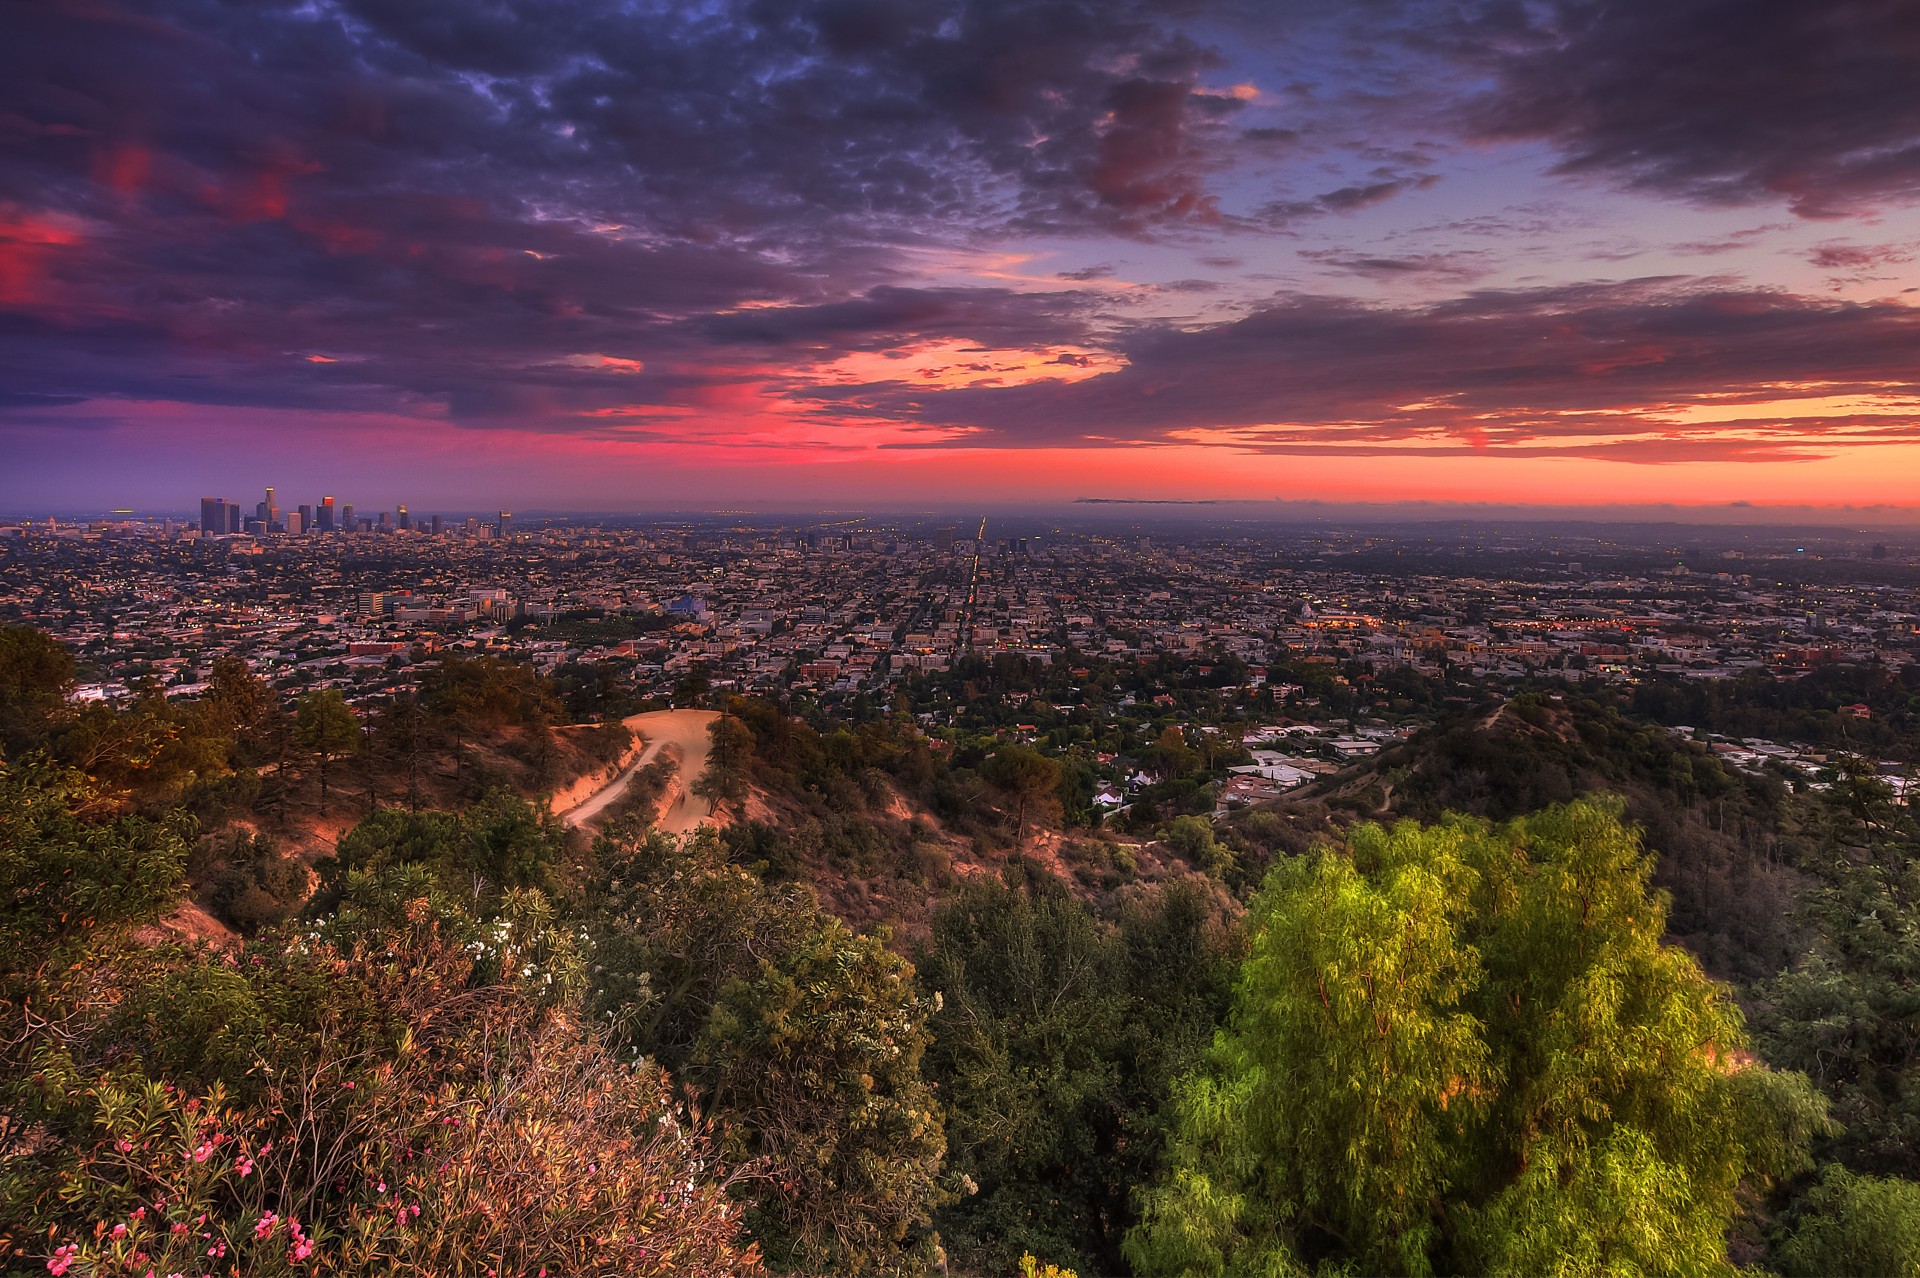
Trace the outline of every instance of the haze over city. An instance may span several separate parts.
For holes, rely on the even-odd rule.
[[[11,6],[0,65],[0,512],[187,510],[205,493],[360,491],[369,504],[608,511],[1063,503],[1085,498],[1535,505],[1686,518],[1903,523],[1920,469],[1920,323],[1916,323],[1920,9],[1883,0],[1789,3],[1073,3],[1062,0],[673,4],[337,2],[231,5],[172,3]]]

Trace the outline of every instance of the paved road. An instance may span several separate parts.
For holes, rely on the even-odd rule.
[[[668,747],[680,763],[677,776],[668,793],[669,802],[654,824],[659,828],[674,835],[689,832],[711,815],[709,803],[691,794],[691,786],[704,772],[710,747],[708,727],[718,716],[715,711],[672,710],[633,715],[624,721],[627,727],[647,743],[637,760],[597,793],[563,815],[562,820],[577,827],[599,815],[625,792],[634,775]]]

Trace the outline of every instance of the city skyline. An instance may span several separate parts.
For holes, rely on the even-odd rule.
[[[702,7],[397,5],[377,0],[238,9],[168,1],[34,9],[9,17],[0,86],[0,512],[175,507],[184,492],[250,491],[262,473],[429,506],[584,511],[1068,503],[1085,498],[1319,502],[1399,508],[1674,509],[1701,520],[1920,509],[1920,112],[1907,83],[1920,46],[1920,9],[1858,0],[1803,7],[1690,0],[1656,7],[1403,0],[1367,6],[842,0]]]
[[[1024,502],[959,497],[923,502],[877,500],[858,504],[826,505],[797,501],[601,509],[514,505],[518,512],[478,498],[453,494],[443,501],[411,502],[415,529],[427,529],[435,519],[497,525],[501,518],[584,524],[733,517],[757,521],[837,521],[851,515],[881,519],[949,520],[965,516],[1063,522],[1081,527],[1166,524],[1213,529],[1299,525],[1389,528],[1426,523],[1472,524],[1592,524],[1622,527],[1670,525],[1696,527],[1920,531],[1920,509],[1891,503],[1789,504],[1765,506],[1747,502],[1693,503],[1530,504],[1521,502],[1345,502],[1308,499],[1173,499],[1092,497]],[[0,531],[51,520],[102,527],[118,522],[176,521],[182,528],[202,526],[209,503],[218,502],[243,524],[232,533],[246,533],[264,505],[202,495],[197,501],[178,499],[135,508],[94,502],[63,506],[0,506]],[[301,532],[348,531],[344,519],[354,517],[356,531],[374,531],[384,513],[396,527],[411,503],[377,497],[346,502],[332,497],[280,507],[282,514],[301,513]],[[277,519],[271,532],[289,532],[285,519]]]

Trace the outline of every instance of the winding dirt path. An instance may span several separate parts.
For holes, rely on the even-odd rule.
[[[606,786],[561,816],[568,825],[577,827],[599,815],[625,792],[634,775],[667,748],[679,761],[679,773],[668,790],[666,808],[656,817],[655,827],[674,835],[688,833],[710,817],[709,803],[691,794],[691,787],[704,772],[710,748],[709,726],[719,715],[713,711],[682,709],[644,713],[624,719],[626,726],[647,743],[635,761]]]

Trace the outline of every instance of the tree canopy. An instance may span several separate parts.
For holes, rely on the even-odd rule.
[[[1227,1025],[1205,1064],[1177,1085],[1171,1150],[1127,1250],[1141,1271],[1168,1273],[1305,1273],[1349,1267],[1377,1273],[1707,1271],[1725,1268],[1726,1236],[1740,1186],[1803,1170],[1807,1143],[1826,1118],[1804,1077],[1772,1075],[1750,1057],[1739,1011],[1686,953],[1661,943],[1665,905],[1647,889],[1650,861],[1612,806],[1582,801],[1496,827],[1478,819],[1356,828],[1349,852],[1328,850],[1277,865],[1249,906],[1250,948]]]

